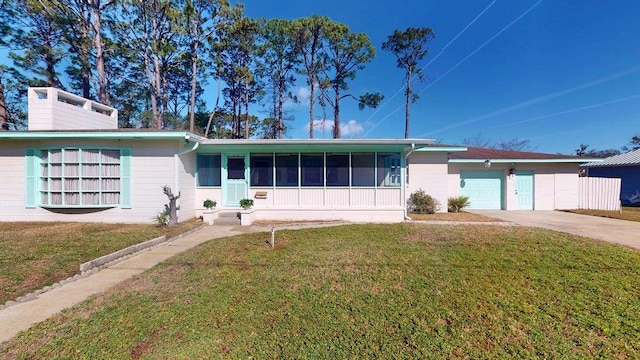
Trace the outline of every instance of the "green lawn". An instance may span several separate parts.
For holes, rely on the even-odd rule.
[[[266,243],[269,233],[251,234],[211,241],[174,258],[108,292],[74,307],[0,345],[0,354],[7,358],[233,358],[317,358],[326,359],[349,358],[636,358],[640,357],[640,251],[545,230],[518,227],[387,224],[383,225],[354,225],[294,231],[278,231],[274,251]]]
[[[640,207],[622,207],[622,212],[616,211],[592,210],[582,209],[566,210],[573,213],[596,216],[612,218],[640,222]]]
[[[85,262],[138,243],[164,235],[173,237],[203,224],[195,220],[180,224],[174,227],[159,227],[147,224],[117,224],[20,222],[14,223],[0,222],[0,304],[65,279],[79,273],[79,265]]]

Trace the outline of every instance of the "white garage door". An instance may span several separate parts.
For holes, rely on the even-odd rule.
[[[502,195],[504,171],[468,171],[462,170],[460,173],[460,194],[469,197],[470,201],[469,209],[502,209],[503,199]]]

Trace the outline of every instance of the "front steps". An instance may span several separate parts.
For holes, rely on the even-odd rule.
[[[214,225],[234,225],[238,226],[242,224],[240,219],[239,212],[237,211],[223,211],[218,214],[218,218],[214,221]]]

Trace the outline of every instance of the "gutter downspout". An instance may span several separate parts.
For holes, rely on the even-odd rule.
[[[403,184],[403,192],[402,190],[403,195],[404,207],[404,220],[412,220],[408,215],[406,203],[406,185],[407,187],[406,178],[406,170],[405,173],[405,178]],[[407,163],[408,165],[408,158],[415,150],[415,143],[411,143],[411,149],[406,153],[405,158],[405,167],[408,168]]]
[[[174,194],[180,194],[180,184],[178,172],[179,164],[179,157],[185,154],[195,151],[199,146],[201,142],[195,142],[193,148],[174,154]],[[190,140],[190,136],[186,135],[184,140],[189,141]],[[180,205],[177,206],[178,215],[180,210]],[[179,219],[179,214],[178,216]]]

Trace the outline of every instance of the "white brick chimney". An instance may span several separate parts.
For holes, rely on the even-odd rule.
[[[58,89],[57,88],[28,88],[28,130],[109,130],[118,128],[118,113],[116,109],[72,94]]]

